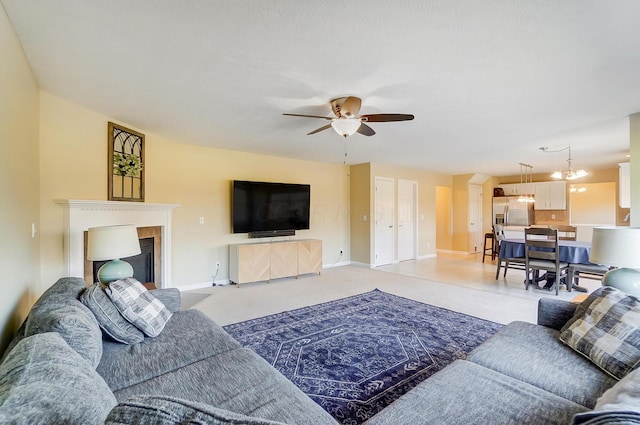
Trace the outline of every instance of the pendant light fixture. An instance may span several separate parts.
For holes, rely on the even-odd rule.
[[[566,170],[557,170],[550,176],[555,179],[573,180],[587,176],[589,173],[583,169],[575,170],[572,165],[571,146],[566,147],[561,149],[555,150],[549,150],[548,146],[538,148],[544,152],[553,153],[568,150],[569,154],[567,162],[568,162],[568,166]]]
[[[529,203],[535,202],[533,181],[532,180],[532,166],[528,164],[523,163],[519,163],[520,167],[520,177],[521,183],[520,187],[528,193],[521,193],[518,198],[518,202]]]

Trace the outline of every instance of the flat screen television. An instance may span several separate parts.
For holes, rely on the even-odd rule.
[[[273,183],[267,182],[243,181],[235,180],[232,185],[232,227],[233,233],[248,233],[252,236],[267,236],[281,232],[309,229],[310,193],[310,185],[306,184]]]

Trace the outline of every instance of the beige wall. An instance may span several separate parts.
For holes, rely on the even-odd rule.
[[[452,193],[452,215],[453,219],[452,224],[452,250],[462,252],[470,252],[469,241],[469,235],[467,223],[468,209],[468,183],[473,174],[459,175],[453,176]]]
[[[311,230],[298,231],[296,237],[323,239],[323,262],[330,265],[338,259],[340,249],[344,251],[342,261],[349,261],[349,185],[348,166],[298,160],[202,147],[165,140],[127,123],[120,123],[145,134],[146,177],[146,202],[180,204],[173,212],[172,233],[172,286],[195,285],[212,281],[216,260],[222,263],[218,281],[228,279],[228,244],[248,241],[246,234],[232,235],[230,220],[230,182],[235,179],[299,183],[311,184]],[[107,123],[112,119],[46,93],[41,94],[41,206],[43,221],[41,256],[43,285],[49,285],[64,274],[62,243],[62,209],[54,203],[54,199],[107,199]],[[205,217],[205,224],[199,224],[199,217]]]
[[[587,190],[583,192],[575,192],[570,194],[571,204],[571,224],[576,225],[589,225],[593,226],[600,225],[616,225],[616,185],[612,182],[606,182],[602,183],[586,183],[579,186]]]
[[[39,270],[38,247],[39,237],[31,238],[31,226],[33,222],[39,231],[38,186],[39,180],[38,125],[38,103],[39,89],[4,10],[0,6],[0,55],[2,62],[0,70],[0,144],[2,151],[0,155],[0,209],[2,216],[0,223],[0,268],[4,277],[0,285],[0,330],[1,334],[0,353],[4,350],[8,342],[24,319],[38,289],[37,285]]]
[[[452,210],[453,206],[452,193],[452,188],[448,186],[436,186],[436,249],[443,251],[453,251],[453,243]]]
[[[370,182],[371,168],[369,163],[353,165],[350,168],[350,220],[351,260],[363,264],[369,264],[371,244],[370,236],[372,227],[371,225],[372,205]]]

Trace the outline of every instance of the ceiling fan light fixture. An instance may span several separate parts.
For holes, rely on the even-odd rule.
[[[340,118],[332,120],[331,127],[340,135],[346,138],[352,135],[357,132],[361,125],[360,119],[352,118]]]

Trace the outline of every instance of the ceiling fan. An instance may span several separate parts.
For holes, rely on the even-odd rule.
[[[353,96],[335,98],[329,102],[335,117],[300,114],[283,113],[283,115],[290,116],[314,118],[324,119],[332,122],[306,134],[312,135],[332,127],[337,133],[345,138],[357,132],[366,136],[372,136],[376,132],[366,123],[377,122],[384,122],[405,121],[414,119],[414,115],[408,114],[372,114],[358,115],[362,102],[360,98]]]

